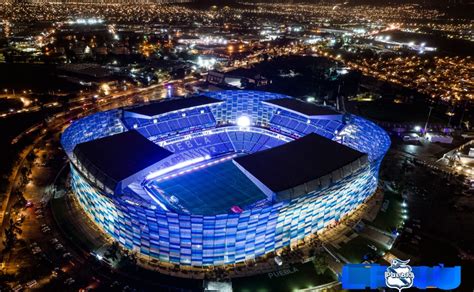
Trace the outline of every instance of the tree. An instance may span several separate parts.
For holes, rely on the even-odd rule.
[[[119,257],[119,245],[118,243],[114,241],[109,247],[104,255],[105,257],[110,259],[113,260],[117,260]]]
[[[5,230],[5,240],[3,241],[4,247],[5,245],[4,251],[7,251],[11,249],[17,241],[17,235],[18,235],[22,233],[21,227],[21,223],[20,222],[16,222],[12,219],[10,217],[9,225]]]
[[[125,258],[127,261],[128,262],[132,265],[136,265],[138,258],[137,260],[137,256],[135,252],[127,252],[125,256]]]
[[[18,204],[22,207],[24,207],[24,206],[27,202],[26,198],[24,196],[23,192],[19,191],[16,193],[17,199]]]
[[[138,268],[137,264],[138,258],[136,252],[130,251],[126,249],[123,249],[123,255],[121,265],[129,267],[135,267],[136,269]]]
[[[13,231],[12,232],[16,234],[20,234],[22,233],[21,226],[21,222],[16,221],[16,222],[11,218],[10,217],[9,225],[9,229]]]
[[[27,156],[26,158],[29,163],[31,163],[36,159],[36,155],[32,150]]]
[[[313,261],[314,266],[317,274],[320,275],[324,274],[327,270],[328,268],[328,264],[326,258],[327,257],[323,254],[321,253],[315,255],[315,259]]]
[[[30,172],[29,168],[24,166],[20,169],[21,177],[21,181],[26,183],[28,176]]]

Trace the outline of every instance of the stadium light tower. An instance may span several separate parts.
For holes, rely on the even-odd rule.
[[[237,125],[240,127],[249,127],[251,123],[250,118],[247,116],[241,116],[237,118]]]

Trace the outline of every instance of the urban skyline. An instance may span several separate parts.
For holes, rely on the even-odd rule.
[[[10,291],[328,291],[399,288],[471,291],[474,285],[471,275],[474,270],[474,152],[473,148],[474,46],[472,3],[468,1],[224,1],[161,0],[155,1],[31,1],[3,1],[0,9],[0,219],[2,234],[0,249],[0,290]]]

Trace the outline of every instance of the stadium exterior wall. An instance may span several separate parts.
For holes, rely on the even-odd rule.
[[[230,264],[256,258],[293,244],[319,231],[350,213],[374,193],[376,189],[380,164],[390,144],[390,140],[384,131],[371,122],[353,115],[345,129],[344,144],[368,154],[369,164],[351,175],[328,187],[298,198],[263,207],[256,207],[238,214],[223,214],[211,216],[179,214],[132,204],[124,197],[101,193],[71,162],[72,186],[79,202],[90,218],[106,233],[126,248],[137,252],[143,257],[182,265],[205,266]],[[92,115],[76,122],[68,128],[61,139],[66,152],[72,151],[71,146],[88,139],[94,139],[124,130],[122,125],[109,117],[102,116],[98,119]],[[242,104],[248,105],[244,99],[233,99],[234,105],[215,112],[216,120],[233,120],[236,116],[228,113],[237,105],[243,114],[255,115],[257,121],[262,124],[268,123],[271,113],[268,108],[263,109],[253,104],[246,108]],[[93,134],[86,138],[82,135],[91,131],[90,125],[84,125],[95,119],[106,133]],[[217,94],[224,96],[225,92]]]
[[[177,264],[198,266],[231,264],[258,257],[285,247],[321,230],[326,226],[353,210],[376,190],[377,181],[372,169],[368,167],[335,185],[313,194],[287,202],[278,203],[269,207],[247,210],[239,214],[225,214],[213,216],[192,215],[169,213],[142,208],[130,204],[120,198],[111,198],[102,194],[92,186],[72,167],[72,184],[81,205],[93,221],[102,229],[125,247],[139,253],[143,256]]]

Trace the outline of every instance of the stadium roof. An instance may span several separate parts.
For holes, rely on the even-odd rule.
[[[166,113],[189,108],[208,105],[222,102],[221,100],[205,96],[193,96],[188,98],[173,99],[159,102],[156,102],[136,107],[125,109],[126,111],[134,113],[151,117]]]
[[[147,168],[173,154],[173,153],[153,143],[140,134],[135,130],[129,131],[76,145],[74,152],[75,157],[86,170],[100,180],[106,186],[114,191],[117,183]]]
[[[234,161],[242,167],[272,191],[276,193],[296,187],[326,175],[340,168],[357,160],[366,154],[360,152],[321,136],[311,133],[301,138],[274,148],[248,155],[235,158]]]
[[[300,100],[292,98],[284,98],[280,99],[276,99],[264,101],[266,103],[283,109],[288,110],[302,114],[308,116],[334,115],[340,115],[342,114],[329,107],[321,106],[310,103]]]

